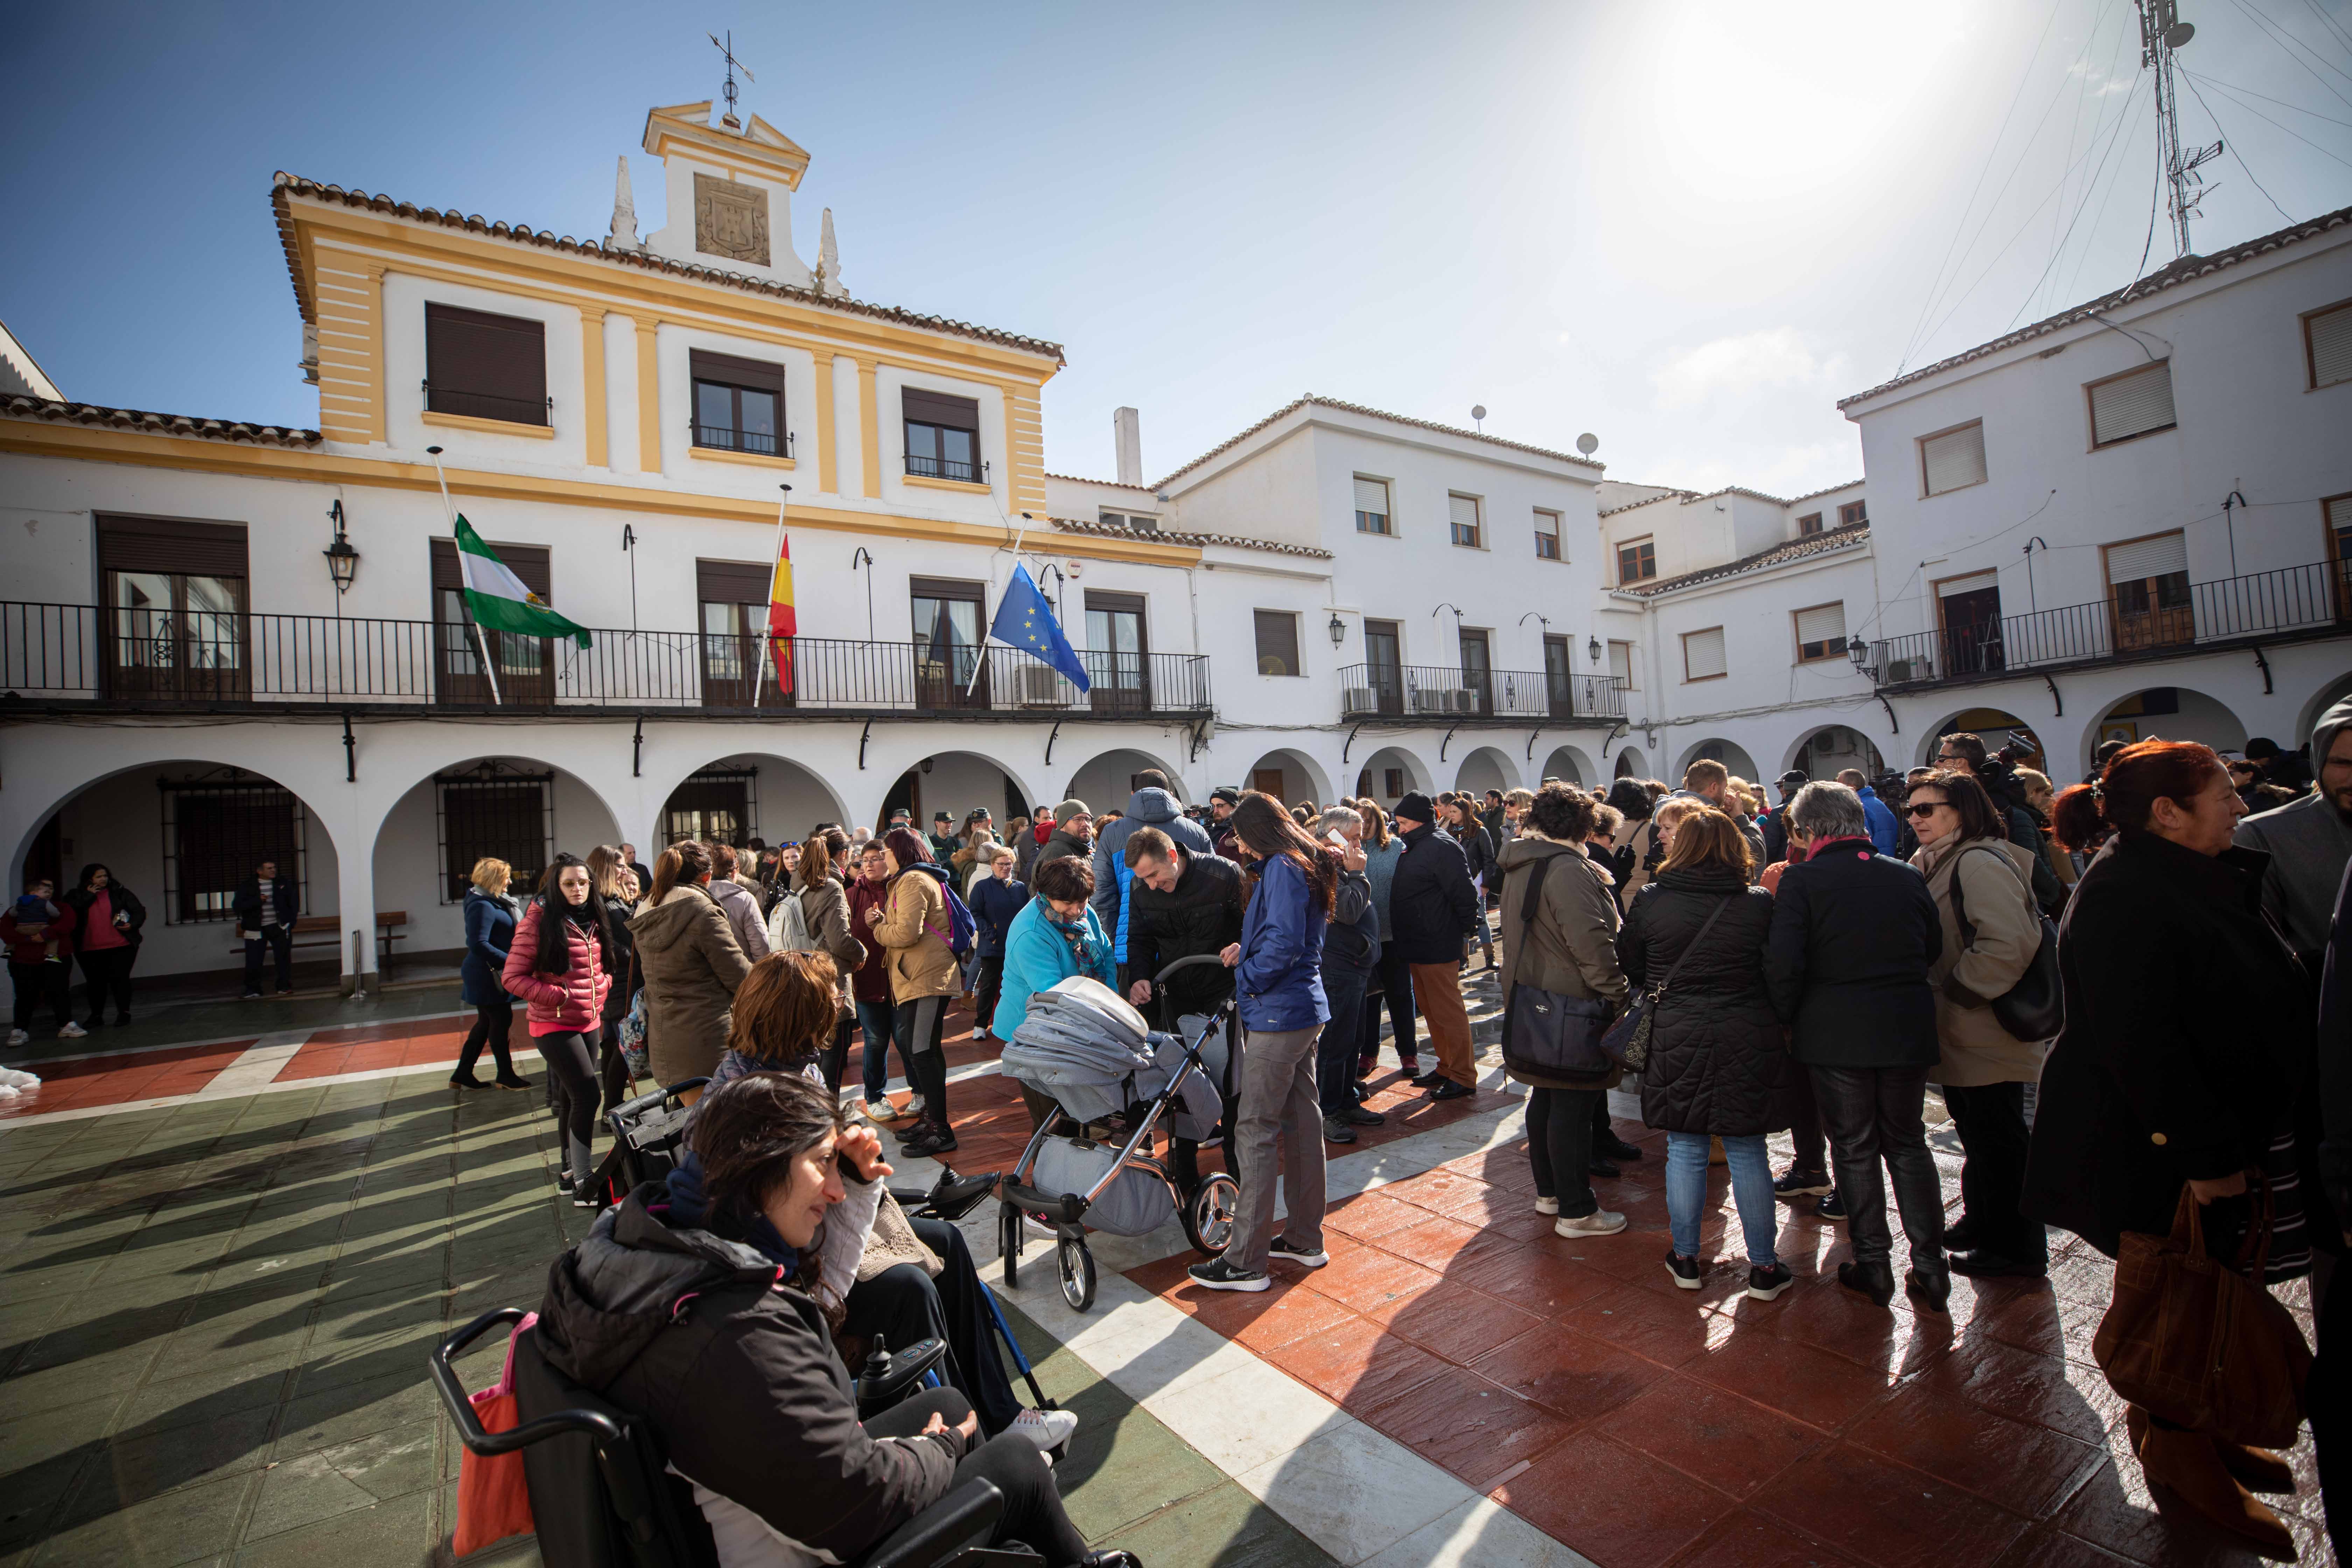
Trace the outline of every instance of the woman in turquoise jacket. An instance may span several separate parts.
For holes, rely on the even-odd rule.
[[[1095,887],[1092,866],[1081,857],[1065,857],[1038,864],[1032,875],[1030,901],[1013,921],[1005,935],[1002,988],[990,1030],[1000,1040],[1010,1040],[1024,1020],[1031,996],[1073,976],[1085,975],[1116,988],[1116,972],[1110,943],[1098,917],[1087,906]],[[1043,1125],[1057,1108],[1052,1097],[1024,1085],[1021,1089],[1034,1127]]]

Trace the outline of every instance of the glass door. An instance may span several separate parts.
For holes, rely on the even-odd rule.
[[[702,603],[702,686],[704,705],[719,708],[753,707],[753,681],[759,680],[757,707],[789,706],[793,695],[782,677],[790,669],[779,670],[777,655],[767,647],[766,630],[769,606],[764,604],[708,602]],[[787,638],[785,658],[789,660],[792,639]]]
[[[1401,657],[1401,637],[1396,623],[1367,619],[1363,624],[1368,678],[1370,683],[1373,709],[1383,716],[1401,716],[1404,710],[1403,676]]]
[[[161,700],[245,700],[251,693],[246,658],[243,579],[191,574],[118,570],[108,573],[110,626],[107,644],[109,692],[116,697]]]
[[[1543,639],[1545,676],[1549,713],[1553,718],[1563,719],[1574,716],[1573,688],[1573,668],[1569,640],[1566,637],[1546,635]]]
[[[916,679],[916,704],[919,709],[984,708],[990,705],[989,680],[982,660],[982,605],[979,586],[971,585],[967,598],[961,584],[947,588],[919,584],[912,595],[913,651]]]
[[[1149,710],[1144,608],[1139,599],[1089,593],[1087,596],[1086,652],[1080,655],[1089,675],[1091,708],[1097,713],[1135,713]]]
[[[445,586],[436,592],[437,684],[441,701],[462,704],[492,704],[492,689],[482,671],[477,632],[465,605],[462,590]],[[548,640],[509,633],[482,631],[496,662],[497,700],[507,705],[549,706],[553,703],[553,661]]]
[[[1460,656],[1464,690],[1460,706],[1463,710],[1491,717],[1495,711],[1491,656],[1488,632],[1465,629],[1460,632]]]
[[[2006,668],[2001,640],[2000,595],[1997,584],[1945,595],[1939,601],[1944,625],[1945,672],[1958,675],[2000,670]]]

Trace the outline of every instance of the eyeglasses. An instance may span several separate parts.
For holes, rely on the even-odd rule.
[[[1949,803],[1944,801],[1914,802],[1906,805],[1906,814],[1913,818],[1923,818],[1930,816],[1938,808]]]

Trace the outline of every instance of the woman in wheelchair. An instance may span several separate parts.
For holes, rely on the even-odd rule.
[[[985,1477],[1006,1500],[994,1541],[1024,1542],[1052,1567],[1140,1568],[1125,1552],[1091,1552],[1067,1518],[1043,1453],[1017,1434],[982,1440],[971,1405],[950,1388],[924,1391],[860,1426],[850,1378],[831,1342],[843,1306],[824,1268],[824,1235],[846,1198],[845,1167],[868,1184],[888,1173],[873,1131],[846,1128],[835,1096],[800,1075],[757,1071],[705,1095],[688,1137],[703,1167],[709,1228],[688,1228],[665,1212],[663,1190],[651,1183],[598,1218],[589,1237],[556,1262],[537,1331],[549,1360],[570,1377],[650,1422],[709,1524],[723,1568],[782,1568],[855,1559],[967,1478]]]
[[[877,1337],[900,1349],[934,1337],[950,1347],[942,1376],[971,1402],[986,1436],[1014,1431],[1045,1452],[1064,1445],[1078,1423],[1072,1412],[1027,1408],[1019,1404],[996,1346],[992,1315],[962,1233],[951,1223],[908,1217],[877,1180],[845,1179],[845,1197],[829,1218],[824,1251],[824,1278],[843,1288],[844,1318],[835,1335],[854,1375]],[[834,961],[820,952],[773,952],[756,963],[737,994],[729,1047],[709,1081],[711,1090],[755,1071],[780,1071],[822,1082],[822,1057],[832,1042],[836,1009]],[[695,1227],[706,1222],[705,1171],[689,1130],[687,1151],[669,1180],[669,1223]]]

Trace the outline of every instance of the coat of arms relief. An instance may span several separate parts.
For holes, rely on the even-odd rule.
[[[694,176],[696,249],[700,252],[763,267],[771,264],[768,194],[765,190],[697,172]]]

